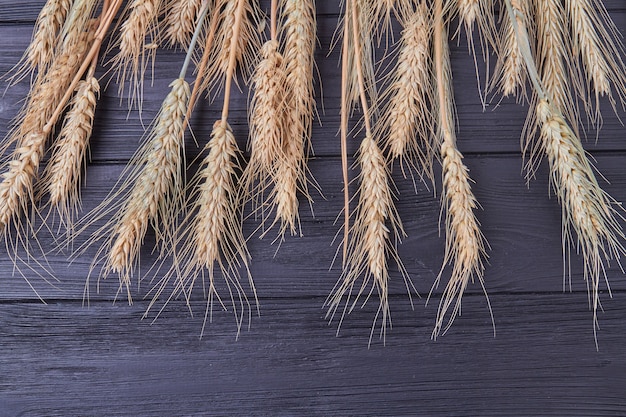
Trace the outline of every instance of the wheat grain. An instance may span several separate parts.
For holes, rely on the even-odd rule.
[[[396,67],[389,86],[380,96],[386,103],[376,128],[378,137],[384,138],[384,147],[392,159],[398,158],[403,171],[406,163],[433,180],[432,162],[433,154],[433,146],[429,140],[433,128],[429,105],[432,100],[431,77],[430,46],[431,24],[426,6],[423,2],[407,20],[402,34]]]
[[[94,118],[96,105],[100,87],[96,77],[91,77],[86,80],[80,82],[67,114],[59,136],[53,148],[51,158],[47,165],[41,182],[49,195],[52,208],[59,214],[61,224],[70,230],[74,218],[80,207],[80,198],[79,189],[82,170],[86,159]]]
[[[536,111],[541,126],[540,136],[544,151],[549,160],[552,186],[562,206],[564,248],[576,247],[581,251],[584,263],[584,277],[590,290],[590,306],[593,311],[594,335],[597,328],[597,311],[599,307],[599,290],[600,280],[603,275],[608,287],[604,263],[612,259],[619,259],[626,251],[622,244],[624,234],[617,219],[616,202],[600,188],[579,139],[568,125],[559,111],[546,100],[542,98],[537,106]],[[576,242],[571,232],[576,234]]]
[[[171,47],[179,46],[185,48],[188,46],[195,28],[196,18],[204,0],[176,0],[171,2],[163,23],[165,28],[164,33],[164,37]]]
[[[452,90],[452,78],[446,28],[442,0],[436,0],[434,20],[434,60],[436,83],[438,133],[442,163],[442,208],[445,212],[446,243],[442,270],[433,285],[431,293],[438,285],[446,264],[453,264],[451,275],[442,295],[432,336],[436,338],[450,327],[460,311],[462,297],[470,280],[477,278],[484,292],[483,275],[484,271],[483,260],[486,255],[485,250],[486,244],[474,212],[479,205],[471,189],[468,170],[462,161],[462,155],[457,148],[456,144]],[[448,312],[453,305],[448,322],[444,324]]]

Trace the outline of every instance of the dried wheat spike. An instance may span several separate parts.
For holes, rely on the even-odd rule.
[[[599,295],[600,280],[603,276],[608,288],[605,266],[612,259],[619,261],[620,256],[626,253],[622,243],[625,237],[617,218],[622,218],[622,207],[604,191],[599,186],[590,163],[579,139],[566,122],[559,110],[545,99],[541,99],[538,104],[536,110],[540,126],[540,136],[543,149],[549,160],[552,186],[562,206],[563,226],[562,232],[564,250],[575,247],[581,251],[584,263],[584,275],[589,291],[590,307],[593,311],[594,335],[598,326],[597,310],[600,306]]]
[[[153,64],[156,51],[158,35],[158,19],[162,0],[132,0],[126,6],[118,36],[114,41],[114,46],[118,46],[119,50],[112,60],[111,65],[115,72],[119,86],[119,95],[123,95],[125,83],[129,81],[129,91],[128,103],[129,107],[137,106],[141,111],[145,71],[152,61]]]
[[[72,5],[73,0],[48,0],[40,12],[36,22],[32,40],[26,52],[27,60],[27,65],[32,69],[38,68],[41,71],[45,71],[53,60],[58,38],[66,18]]]
[[[65,119],[59,136],[52,150],[52,155],[45,169],[41,183],[43,188],[49,195],[49,202],[53,210],[59,214],[60,224],[66,228],[69,233],[72,229],[73,221],[81,206],[79,193],[81,177],[88,151],[88,147],[94,120],[95,110],[100,87],[97,79],[93,76],[80,82]]]
[[[351,239],[348,246],[348,258],[341,277],[326,302],[329,311],[327,315],[332,319],[340,305],[345,301],[339,325],[340,326],[345,314],[349,314],[364,296],[361,304],[365,304],[374,290],[378,294],[380,304],[372,328],[370,340],[379,317],[381,318],[381,331],[380,336],[384,341],[387,325],[391,325],[388,295],[389,272],[386,259],[391,258],[397,262],[410,295],[414,289],[400,260],[394,245],[390,240],[392,234],[398,240],[404,233],[400,220],[395,208],[389,182],[389,175],[384,155],[371,136],[367,135],[362,141],[357,156],[357,163],[360,169],[359,180],[358,203],[353,224],[351,228]],[[356,284],[362,277],[362,284]]]
[[[278,50],[278,41],[270,40],[265,43],[261,50],[261,59],[252,78],[254,92],[251,104],[250,127],[250,160],[244,172],[242,181],[244,185],[242,189],[244,200],[252,202],[254,212],[261,215],[262,228],[266,217],[265,212],[271,204],[264,196],[267,189],[273,187],[274,181],[279,179],[275,174],[278,162],[282,157],[282,142],[285,137],[286,125],[285,86],[285,76],[282,56]]]
[[[433,285],[431,292],[437,287],[446,265],[452,264],[452,272],[439,304],[436,322],[432,335],[434,340],[451,326],[456,316],[460,314],[462,296],[470,280],[477,278],[486,296],[483,279],[484,269],[483,260],[486,256],[486,242],[474,213],[479,205],[471,189],[468,170],[462,161],[463,157],[456,145],[451,67],[447,31],[442,4],[442,0],[437,0],[434,19],[434,60],[436,83],[438,134],[442,164],[443,185],[442,196],[442,208],[445,212],[446,245],[442,270]],[[446,324],[446,315],[452,306],[452,310]]]
[[[526,98],[526,83],[527,79],[526,66],[520,50],[519,40],[512,22],[505,14],[503,18],[500,31],[499,42],[497,49],[499,54],[492,86],[492,89],[496,87],[503,96],[513,96],[521,98]],[[524,34],[524,38],[527,42],[530,37],[528,31],[534,27],[530,10],[529,0],[511,0],[511,4],[515,15],[515,23],[519,31]]]
[[[196,18],[201,8],[203,1],[209,0],[173,0],[169,6],[163,23],[164,31],[163,35],[170,47],[177,47],[187,48],[190,42],[195,29]]]
[[[429,106],[432,101],[430,47],[432,26],[426,5],[422,3],[407,19],[402,33],[396,66],[389,85],[380,98],[386,103],[383,108],[382,115],[376,126],[377,136],[383,138],[384,148],[392,159],[399,159],[402,171],[405,175],[405,164],[434,181],[432,166],[434,150],[430,139],[432,135],[432,117]]]
[[[596,0],[565,0],[565,6],[567,10],[572,34],[571,45],[574,57],[579,58],[582,63],[581,69],[576,61],[571,65],[584,75],[580,78],[585,79],[585,84],[579,86],[579,94],[583,100],[587,114],[592,121],[600,123],[601,119],[599,98],[607,95],[615,111],[615,101],[612,95],[612,88],[615,88],[620,100],[624,102],[626,95],[626,67],[621,57],[624,51],[617,30],[601,2]]]
[[[259,18],[260,12],[257,3],[245,0],[218,0],[215,6],[220,12],[217,18],[219,23],[216,29],[215,38],[210,50],[203,52],[210,54],[209,62],[204,73],[197,75],[201,85],[200,91],[207,91],[208,95],[218,94],[223,87],[224,79],[229,67],[232,46],[231,39],[234,35],[235,21],[240,18],[238,34],[236,36],[237,41],[233,51],[236,67],[247,81],[257,59],[256,54],[260,46]],[[243,10],[238,7],[242,1]]]
[[[535,0],[535,14],[537,18],[537,32],[538,46],[536,59],[543,87],[551,101],[568,119],[571,123],[577,125],[578,120],[570,87],[570,80],[568,76],[570,72],[565,60],[568,53],[566,49],[565,38],[565,23],[564,19],[565,13],[561,0]],[[576,80],[571,80],[576,84]]]
[[[220,120],[214,124],[210,140],[205,149],[208,153],[202,162],[200,170],[188,187],[192,190],[189,196],[192,206],[179,227],[178,235],[181,246],[175,255],[176,263],[154,291],[154,297],[149,308],[153,306],[172,278],[175,278],[175,289],[165,303],[182,292],[189,301],[199,276],[202,281],[202,287],[208,300],[204,323],[212,320],[213,305],[216,300],[225,309],[214,270],[219,269],[232,305],[239,333],[246,310],[250,313],[250,302],[240,281],[242,269],[247,277],[256,301],[256,294],[248,266],[250,258],[242,232],[240,200],[237,191],[237,177],[241,171],[239,164],[240,152],[230,127],[226,121]],[[204,280],[208,274],[208,285]]]
[[[15,148],[9,160],[3,164],[2,168],[4,172],[0,186],[0,228],[6,237],[8,232],[7,228],[11,222],[19,229],[21,225],[20,215],[34,198],[33,189],[34,183],[39,171],[39,165],[44,153],[46,141],[55,121],[51,119],[56,108],[59,104],[82,60],[90,40],[90,34],[83,32],[74,46],[63,49],[53,61],[48,71],[39,75],[33,86],[31,93],[23,112],[16,122],[16,127],[1,146],[3,151],[15,144]]]
[[[105,278],[112,273],[118,274],[120,281],[120,291],[126,290],[129,303],[132,303],[130,288],[132,275],[139,262],[139,252],[149,225],[155,230],[157,240],[160,244],[162,253],[170,249],[173,244],[176,218],[181,212],[183,205],[182,199],[184,159],[182,150],[184,141],[184,118],[190,93],[188,83],[180,77],[170,84],[171,90],[163,102],[159,114],[147,139],[134,156],[123,175],[124,180],[101,205],[86,217],[91,223],[113,212],[113,217],[93,234],[88,244],[105,239],[105,243],[99,248],[91,269],[103,261],[101,278]]]

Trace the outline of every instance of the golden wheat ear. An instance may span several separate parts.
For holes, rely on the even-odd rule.
[[[87,242],[78,249],[78,254],[83,253],[87,247],[97,243],[101,245],[92,264],[91,272],[101,264],[100,278],[105,278],[111,274],[118,274],[120,282],[120,291],[126,292],[129,303],[132,303],[131,288],[131,279],[135,274],[138,266],[140,249],[149,226],[155,231],[157,242],[163,255],[174,243],[174,232],[176,217],[182,212],[183,202],[182,194],[183,184],[182,174],[185,166],[183,154],[184,134],[184,122],[190,91],[188,83],[181,77],[170,83],[171,90],[163,102],[159,114],[146,139],[131,160],[111,194],[96,208],[85,216],[85,221],[79,226],[78,233],[84,232],[92,223],[97,222],[112,214],[111,218],[93,234]]]
[[[380,118],[375,125],[376,136],[382,138],[384,148],[392,162],[397,158],[404,176],[407,176],[407,169],[413,169],[423,178],[424,176],[434,183],[433,163],[434,155],[434,145],[431,140],[434,127],[430,106],[433,101],[431,83],[432,76],[430,52],[430,43],[432,32],[432,24],[426,4],[422,3],[413,13],[406,16],[397,56],[397,63],[388,85],[381,95],[381,99],[384,103]]]
[[[380,338],[385,340],[387,325],[391,326],[391,320],[389,304],[389,274],[387,261],[390,257],[397,263],[410,297],[413,292],[417,293],[397,253],[392,237],[398,240],[405,235],[393,201],[388,170],[384,155],[372,137],[368,135],[362,140],[357,157],[357,163],[360,170],[359,178],[358,203],[351,229],[347,261],[340,278],[324,304],[328,309],[327,318],[332,320],[343,302],[344,304],[337,330],[338,333],[345,316],[351,312],[357,305],[364,305],[373,293],[379,296],[379,306],[373,322],[370,337],[370,343],[377,323],[380,317]]]
[[[158,20],[164,0],[132,0],[127,3],[118,24],[117,32],[108,48],[108,51],[116,50],[115,55],[108,63],[115,75],[118,86],[118,93],[122,98],[128,82],[128,96],[127,101],[129,109],[136,107],[141,113],[145,76],[146,70],[153,65],[158,45]]]
[[[224,310],[228,309],[223,297],[223,291],[228,294],[236,320],[238,335],[247,312],[250,319],[251,308],[247,293],[241,282],[241,274],[247,278],[256,302],[256,292],[249,269],[249,256],[242,230],[241,220],[241,206],[237,191],[237,180],[242,171],[239,162],[241,156],[231,128],[228,124],[220,120],[215,123],[211,134],[211,138],[205,149],[207,153],[201,164],[200,170],[188,186],[190,207],[188,212],[178,227],[177,234],[178,247],[175,251],[174,265],[152,291],[153,297],[146,314],[152,309],[166,289],[174,282],[171,295],[167,297],[157,316],[173,298],[183,294],[191,310],[191,300],[200,280],[207,304],[202,334],[206,324],[212,320],[213,307],[216,301]],[[216,281],[216,277],[222,277],[224,289]]]
[[[533,15],[530,12],[530,4],[528,0],[512,0],[511,2],[516,12],[513,20],[509,19],[507,14],[503,12],[502,16],[498,41],[495,50],[497,54],[497,62],[493,77],[490,84],[490,91],[496,91],[505,97],[510,96],[514,96],[520,101],[528,99],[526,91],[527,76],[526,68],[519,44],[520,40],[515,32],[525,33],[525,39],[529,40],[531,36],[527,33],[534,27]]]
[[[74,222],[81,208],[80,193],[81,178],[85,167],[89,144],[100,87],[98,80],[93,76],[80,82],[62,126],[59,136],[52,149],[52,153],[38,186],[41,192],[49,195],[48,203],[51,211],[57,214],[59,219],[59,227],[64,228],[68,237],[72,234]]]
[[[433,285],[429,298],[437,287],[447,264],[452,264],[451,276],[442,294],[432,335],[433,339],[446,332],[460,313],[462,297],[470,281],[478,280],[488,301],[483,279],[487,245],[474,212],[479,206],[471,189],[469,171],[462,161],[463,157],[456,144],[452,79],[448,41],[448,33],[443,0],[436,0],[434,12],[434,35],[433,60],[435,76],[434,93],[437,98],[437,135],[442,163],[442,209],[445,213],[446,246],[442,269]]]
[[[161,36],[170,47],[174,47],[187,48],[190,43],[196,27],[195,23],[201,9],[202,3],[210,0],[174,0],[169,2],[168,6],[165,12],[165,17],[162,22]]]
[[[605,8],[600,0],[565,0],[565,7],[570,28],[569,39],[572,60],[571,67],[579,81],[576,86],[578,95],[582,99],[588,118],[600,127],[602,120],[600,109],[600,97],[606,96],[616,112],[616,100],[613,96],[614,91],[623,106],[626,101],[626,66],[623,61],[624,50],[619,32]]]
[[[31,41],[19,63],[14,66],[10,72],[1,78],[6,78],[10,84],[15,84],[32,74],[36,72],[43,73],[48,69],[54,58],[61,33],[63,27],[72,5],[72,0],[48,0],[40,12],[35,23]]]

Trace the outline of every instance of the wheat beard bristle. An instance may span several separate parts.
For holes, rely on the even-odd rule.
[[[171,47],[179,46],[185,48],[188,46],[195,28],[196,17],[202,5],[203,0],[175,0],[171,5],[164,20],[164,36]]]
[[[410,294],[410,282],[394,246],[390,241],[390,234],[399,237],[403,232],[401,223],[393,203],[393,197],[390,189],[388,173],[384,156],[373,139],[368,135],[362,140],[357,157],[357,163],[360,168],[358,193],[359,199],[354,222],[351,228],[352,238],[349,242],[347,263],[339,280],[325,304],[328,308],[327,318],[332,319],[345,297],[345,306],[343,310],[337,332],[345,315],[350,313],[358,303],[360,298],[365,294],[365,300],[360,304],[365,304],[375,290],[378,294],[380,304],[372,327],[371,339],[377,320],[381,316],[381,337],[384,341],[387,324],[391,325],[388,295],[388,287],[389,275],[387,261],[389,257],[397,262]],[[364,281],[357,287],[357,282],[362,276]],[[367,289],[371,285],[371,290]]]
[[[612,259],[618,260],[626,251],[622,244],[624,234],[617,218],[616,206],[622,211],[621,206],[599,187],[591,165],[586,156],[579,139],[569,127],[558,110],[544,99],[539,101],[536,110],[541,127],[540,134],[543,148],[549,160],[552,185],[562,206],[564,250],[574,246],[581,251],[584,263],[584,277],[588,285],[590,300],[590,307],[593,311],[594,336],[598,326],[597,311],[600,306],[599,297],[599,283],[602,275],[609,288],[603,259],[607,262]],[[572,231],[576,233],[576,241],[572,235]]]
[[[434,175],[432,169],[433,145],[430,141],[432,126],[432,118],[428,106],[431,88],[430,53],[430,42],[431,26],[426,7],[423,2],[408,19],[403,31],[396,68],[390,86],[380,97],[387,100],[377,127],[378,137],[384,137],[384,147],[392,159],[398,158],[403,172],[406,176],[404,169],[405,162],[434,181]],[[420,147],[420,138],[424,145]]]
[[[138,262],[138,255],[149,224],[153,227],[156,233],[157,241],[161,241],[163,250],[168,249],[174,240],[174,223],[182,205],[182,176],[183,165],[182,150],[184,135],[184,118],[190,93],[188,83],[180,77],[170,84],[171,90],[163,103],[156,123],[151,133],[150,140],[145,143],[131,163],[138,166],[130,173],[128,183],[130,188],[121,208],[112,220],[99,233],[111,233],[110,238],[100,252],[107,251],[102,273],[102,279],[110,273],[117,273],[120,279],[120,289],[126,289],[129,303],[133,303],[130,291],[131,276]]]
[[[57,43],[58,37],[72,4],[72,0],[48,0],[42,9],[37,19],[32,41],[27,50],[27,63],[32,69],[39,68],[40,71],[44,71],[52,61]]]
[[[41,182],[46,190],[50,197],[50,204],[60,217],[60,223],[65,226],[68,232],[72,229],[73,220],[81,205],[79,190],[82,170],[85,162],[94,119],[96,105],[100,87],[96,78],[92,77],[87,80],[80,82],[67,114],[58,139],[54,146],[51,158],[47,165]]]

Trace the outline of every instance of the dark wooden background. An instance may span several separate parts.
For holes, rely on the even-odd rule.
[[[330,266],[336,247],[331,241],[339,226],[333,223],[342,206],[338,130],[338,51],[327,56],[337,20],[338,1],[318,1],[319,52],[318,63],[324,90],[323,101],[318,90],[322,125],[314,127],[315,158],[309,164],[326,197],[315,196],[314,216],[302,205],[303,238],[288,238],[276,255],[270,239],[248,241],[262,314],[238,338],[231,312],[217,312],[203,339],[199,340],[204,302],[197,300],[196,315],[192,318],[182,301],[173,301],[155,323],[140,319],[148,303],[142,297],[151,286],[145,282],[135,292],[135,304],[113,303],[117,279],[106,280],[97,294],[93,289],[89,309],[82,304],[85,279],[93,251],[69,264],[64,254],[49,254],[49,262],[59,281],[53,288],[31,273],[28,278],[48,304],[42,304],[23,279],[14,273],[8,256],[0,256],[0,416],[135,416],[264,415],[268,416],[399,415],[513,415],[614,416],[626,414],[626,280],[618,268],[609,270],[613,299],[604,291],[597,352],[580,259],[573,257],[572,292],[564,292],[559,205],[550,197],[545,163],[528,186],[523,178],[519,138],[527,109],[508,99],[481,109],[472,60],[464,39],[453,43],[453,66],[459,121],[459,144],[476,183],[473,189],[484,209],[477,214],[492,248],[485,277],[498,333],[495,338],[481,288],[472,285],[463,301],[463,313],[448,334],[434,342],[430,340],[439,293],[425,309],[423,297],[412,311],[399,275],[392,272],[391,292],[392,330],[387,333],[386,346],[375,337],[368,350],[369,331],[378,300],[348,316],[336,338],[336,323],[328,325],[322,305],[340,272]],[[82,192],[85,210],[94,207],[107,193],[137,146],[143,131],[136,112],[126,113],[111,85],[99,102],[86,185]],[[416,194],[411,183],[395,175],[400,197],[398,205],[408,236],[399,252],[419,292],[426,296],[441,265],[444,240],[438,233],[439,200],[420,183]],[[598,142],[589,140],[585,145],[610,183],[604,186],[617,200],[626,201],[626,130],[608,108]],[[1,1],[0,6],[0,73],[5,73],[18,61],[30,38],[33,22],[44,1]],[[171,81],[178,75],[181,53],[159,51],[153,86],[145,88],[144,121],[149,122],[155,115]],[[0,99],[0,136],[5,134],[27,91],[26,82],[8,89]],[[192,125],[201,141],[205,141],[221,106],[202,103]],[[247,140],[245,94],[234,97],[231,122],[242,148]],[[606,0],[606,5],[620,30],[626,30],[626,9],[623,0]],[[149,235],[143,265],[151,261]],[[190,140],[187,149],[190,156],[199,152]],[[250,233],[257,223],[249,220],[244,228]],[[44,246],[52,243],[45,234],[41,236]],[[353,140],[349,146],[354,152],[359,141]]]

